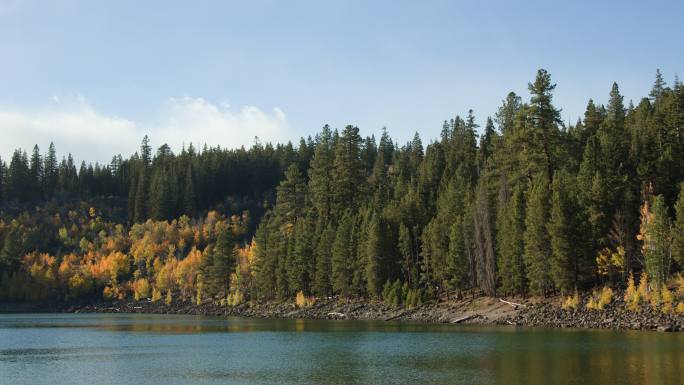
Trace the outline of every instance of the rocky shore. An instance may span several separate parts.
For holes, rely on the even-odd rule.
[[[402,322],[494,324],[536,327],[589,328],[628,330],[684,331],[684,314],[664,313],[645,305],[637,312],[627,311],[623,300],[617,299],[602,310],[592,310],[580,305],[575,309],[562,309],[560,298],[536,299],[517,299],[509,301],[497,298],[473,296],[454,300],[427,303],[411,309],[389,306],[381,302],[362,300],[343,300],[335,298],[319,299],[311,306],[299,308],[292,302],[253,302],[231,307],[208,302],[200,305],[187,301],[175,301],[168,305],[162,301],[152,302],[148,300],[98,301],[75,303],[0,303],[0,313],[17,312],[119,313],[182,314],[190,315],[255,317],[261,318],[319,319],[368,320]]]
[[[642,305],[637,311],[630,311],[621,297],[608,304],[603,310],[595,310],[589,309],[584,306],[580,306],[575,309],[563,309],[560,305],[560,299],[542,301],[530,304],[514,314],[499,319],[496,323],[537,327],[582,328],[628,330],[684,331],[684,314],[678,314],[674,312],[665,313],[646,304]]]

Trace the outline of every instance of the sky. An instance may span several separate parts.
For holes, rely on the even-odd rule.
[[[442,122],[473,109],[480,125],[494,113],[510,90],[529,100],[527,86],[540,67],[548,70],[557,86],[553,99],[564,120],[574,122],[582,115],[589,98],[605,104],[612,82],[617,82],[626,101],[647,95],[659,67],[670,85],[677,73],[684,77],[684,1],[657,1],[486,1],[331,1],[208,1],[0,0],[0,157],[7,160],[15,148],[29,149],[36,143],[44,150],[53,141],[60,157],[70,151],[77,160],[108,162],[114,154],[132,155],[146,133],[155,147],[167,142],[176,151],[189,142],[227,147],[250,146],[257,135],[261,142],[285,142],[316,134],[325,123],[339,129],[351,123],[359,127],[362,135],[378,134],[385,125],[393,139],[402,144],[418,132],[426,143],[438,137]]]

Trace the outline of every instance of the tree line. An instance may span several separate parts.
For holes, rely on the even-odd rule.
[[[44,156],[35,147],[31,157],[17,149],[8,165],[0,160],[0,194],[7,221],[12,207],[75,196],[87,201],[104,196],[120,197],[127,213],[125,226],[131,234],[136,223],[164,223],[180,216],[199,219],[212,208],[229,214],[249,209],[255,221],[242,232],[229,232],[196,249],[209,255],[232,256],[204,261],[206,271],[197,270],[198,282],[212,282],[209,295],[267,299],[288,299],[300,292],[305,295],[379,298],[409,305],[425,299],[477,288],[487,295],[546,295],[571,292],[601,284],[625,285],[629,275],[647,273],[654,285],[661,285],[684,268],[684,95],[678,78],[670,88],[659,71],[649,96],[626,106],[617,84],[611,86],[606,106],[589,101],[583,118],[574,123],[562,123],[559,110],[553,103],[554,84],[548,72],[540,69],[529,87],[528,101],[512,92],[507,95],[495,115],[479,126],[472,111],[444,122],[439,138],[424,146],[419,135],[399,146],[384,129],[378,141],[372,136],[363,138],[355,125],[337,131],[326,125],[314,138],[302,139],[298,147],[255,143],[251,149],[187,148],[176,155],[164,144],[153,154],[146,137],[138,153],[126,160],[117,155],[108,166],[82,164],[78,172],[70,155],[58,165],[52,144]],[[159,271],[169,260],[184,261],[189,252],[171,253],[153,252],[147,267],[137,266],[129,245],[119,250],[130,258],[129,280],[147,279],[155,289]],[[44,251],[34,244],[5,252],[11,236],[6,224],[0,264],[8,276],[21,269],[21,254]],[[65,248],[53,246],[50,251],[62,259]],[[246,256],[241,264],[233,261],[240,249]],[[238,291],[231,282],[241,282]]]

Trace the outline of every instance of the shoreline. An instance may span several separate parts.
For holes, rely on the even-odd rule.
[[[476,296],[454,300],[428,303],[409,309],[387,305],[381,302],[358,299],[339,299],[335,298],[319,299],[312,306],[299,308],[292,302],[262,302],[246,303],[235,306],[223,306],[207,302],[198,306],[190,301],[179,300],[167,305],[162,301],[152,302],[148,300],[137,301],[129,300],[111,301],[95,300],[91,301],[54,303],[46,302],[0,302],[0,314],[17,313],[111,313],[176,314],[229,317],[329,320],[357,320],[453,324],[507,325],[527,327],[596,329],[629,330],[654,330],[667,332],[684,331],[684,314],[664,313],[643,305],[637,312],[627,311],[621,298],[609,304],[602,310],[592,310],[582,307],[566,310],[559,306],[559,298],[539,299],[518,299],[510,301],[498,298]]]

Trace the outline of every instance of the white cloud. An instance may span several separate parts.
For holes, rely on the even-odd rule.
[[[283,142],[291,139],[286,117],[283,111],[276,107],[269,114],[254,106],[246,106],[234,112],[227,102],[215,104],[201,98],[184,97],[180,99],[170,99],[162,109],[165,117],[149,132],[154,142],[166,142],[173,148],[180,148],[183,144],[188,145],[191,141],[197,147],[201,147],[205,143],[211,146],[231,147],[248,146],[254,143],[254,138],[259,137],[262,142]]]
[[[136,151],[143,136],[149,134],[153,147],[167,142],[176,152],[185,144],[194,143],[197,148],[205,144],[230,148],[253,145],[255,135],[263,141],[281,142],[291,139],[286,117],[282,110],[275,108],[269,113],[253,106],[245,106],[234,112],[227,103],[215,104],[201,98],[187,97],[169,100],[160,108],[159,113],[150,123],[136,122],[122,117],[108,116],[97,111],[82,96],[65,103],[60,96],[53,96],[50,103],[40,108],[29,109],[0,105],[0,155],[7,161],[16,147],[29,150],[37,143],[44,152],[50,142],[54,142],[60,156],[71,152],[77,160],[108,162],[115,153],[127,156]]]

